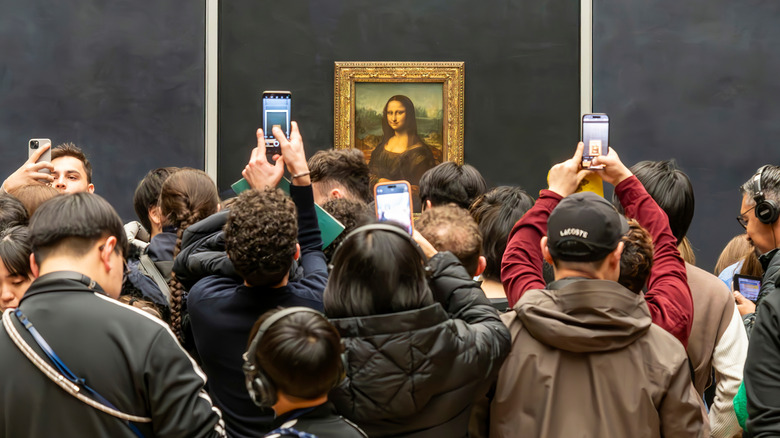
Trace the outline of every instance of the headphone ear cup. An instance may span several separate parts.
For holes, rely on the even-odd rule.
[[[764,199],[756,204],[755,210],[755,215],[761,223],[767,224],[771,224],[777,221],[778,217],[780,214],[780,209],[777,202],[773,200],[768,200]]]
[[[277,396],[277,391],[275,386],[260,369],[258,370],[255,375],[250,381],[247,375],[247,388],[253,401],[257,406],[264,407],[272,407],[278,401]]]

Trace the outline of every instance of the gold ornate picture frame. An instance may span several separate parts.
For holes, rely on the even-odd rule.
[[[419,141],[432,151],[436,164],[445,161],[452,161],[462,165],[464,161],[464,62],[336,62],[334,86],[334,144],[336,149],[359,148],[369,162],[373,151],[387,142],[389,123],[386,114],[392,96],[407,95],[412,104],[411,114],[416,114],[414,128],[419,132]]]

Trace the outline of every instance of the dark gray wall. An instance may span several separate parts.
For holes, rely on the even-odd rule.
[[[93,164],[96,192],[107,198],[125,220],[134,218],[132,196],[137,183],[149,169],[167,165],[204,167],[205,1],[140,2],[125,0],[85,0],[64,2],[0,0],[0,112],[0,147],[2,151],[0,175],[9,175],[25,161],[27,139],[34,137],[50,137],[54,144],[72,141],[83,148]]]
[[[776,49],[780,36],[780,3],[764,1],[735,2],[724,0],[696,0],[691,2],[626,0],[620,2],[596,0],[594,4],[594,110],[608,113],[611,119],[611,142],[627,164],[646,159],[657,160],[674,158],[692,180],[696,195],[696,211],[689,235],[703,269],[712,269],[721,250],[731,237],[744,231],[736,222],[741,199],[738,189],[763,164],[780,162],[780,147],[776,144],[780,134],[780,106],[776,98],[780,93],[780,52]]]
[[[333,97],[334,61],[465,61],[465,161],[477,167],[492,184],[521,184],[534,194],[545,185],[545,175],[551,164],[571,155],[579,135],[579,2],[556,0],[481,0],[400,0],[392,2],[368,2],[361,0],[316,0],[288,2],[234,0],[220,2],[219,115],[218,184],[222,190],[238,179],[255,143],[254,131],[260,126],[259,96],[264,89],[284,89],[293,91],[293,119],[299,121],[308,153],[333,146]]]

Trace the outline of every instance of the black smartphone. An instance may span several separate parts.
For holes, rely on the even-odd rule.
[[[279,141],[274,138],[272,131],[273,126],[279,126],[284,132],[287,139],[290,139],[291,91],[264,91],[262,95],[262,116],[263,120],[262,127],[265,139],[267,154],[277,154],[281,153]]]
[[[600,155],[607,155],[609,150],[609,117],[605,114],[584,114],[582,120],[582,140],[584,144],[584,150],[582,160],[582,168],[597,169],[603,168],[603,166],[592,166],[591,163],[594,158]]]
[[[380,183],[375,186],[375,201],[376,217],[380,222],[387,221],[392,221],[401,224],[411,236],[413,232],[411,185],[406,181],[391,181],[393,182]]]
[[[762,281],[761,277],[748,276],[739,274],[735,274],[733,278],[733,288],[746,298],[755,303],[758,297]]]

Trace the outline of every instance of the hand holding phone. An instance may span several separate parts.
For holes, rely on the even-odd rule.
[[[278,126],[283,131],[285,138],[290,139],[291,129],[291,95],[290,91],[264,91],[262,95],[262,107],[263,131],[265,135],[267,153],[273,154],[277,154],[281,153],[280,144],[279,140],[274,137],[273,132],[273,127]]]
[[[609,117],[605,114],[584,114],[582,120],[582,140],[585,146],[584,152],[582,158],[582,167],[586,169],[598,169],[602,166],[593,165],[592,161],[596,157],[608,154],[609,148]]]
[[[555,165],[548,171],[548,190],[552,191],[563,197],[566,197],[575,192],[582,181],[590,172],[588,169],[581,169],[580,164],[583,151],[583,145],[580,141],[573,157]]]
[[[608,154],[596,157],[593,159],[592,163],[598,166],[597,170],[599,174],[604,181],[616,186],[626,179],[632,176],[633,174],[622,162],[614,148],[609,148]]]
[[[261,190],[267,187],[276,187],[284,174],[284,158],[279,156],[275,163],[269,162],[266,153],[266,142],[263,129],[258,129],[256,133],[257,139],[257,146],[252,150],[250,159],[242,173],[242,175],[252,188]]]
[[[297,123],[293,121],[291,125],[290,139],[285,139],[280,128],[275,127],[273,131],[276,139],[280,142],[281,153],[284,159],[287,169],[290,173],[293,185],[302,186],[312,184],[309,175],[309,170],[301,134]]]
[[[24,185],[38,183],[49,184],[54,181],[51,173],[54,169],[51,163],[51,141],[48,139],[30,139],[27,144],[28,154],[28,158],[26,162],[6,179],[1,186],[7,192]]]
[[[391,221],[398,223],[404,227],[411,236],[413,233],[411,188],[407,181],[391,181],[375,185],[375,199],[376,217],[380,222]]]
[[[738,274],[735,274],[733,278],[733,288],[737,291],[744,297],[754,303],[757,301],[762,281],[762,277],[756,277]]]

